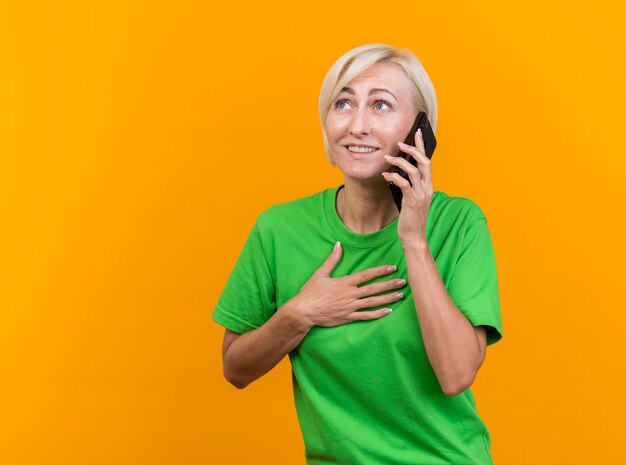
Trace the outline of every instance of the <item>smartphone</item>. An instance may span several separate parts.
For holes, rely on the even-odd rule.
[[[412,128],[406,138],[403,142],[408,145],[415,146],[415,134],[420,127],[421,130],[426,156],[431,159],[436,146],[436,139],[430,123],[425,112],[421,111],[418,114]],[[388,186],[391,192],[398,210],[401,211],[402,195],[402,190],[392,182],[388,182]],[[417,160],[407,153],[401,151],[399,156],[410,162],[413,166],[417,166]],[[403,170],[396,166],[389,172],[397,173],[412,185],[408,176]]]

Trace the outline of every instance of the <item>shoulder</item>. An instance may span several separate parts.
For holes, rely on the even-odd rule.
[[[304,197],[286,201],[275,204],[267,208],[260,213],[257,219],[257,225],[262,230],[274,229],[283,225],[294,224],[308,218],[314,218],[319,215],[323,214],[323,205],[324,195],[329,189],[324,190]]]
[[[431,207],[437,217],[442,217],[455,222],[470,223],[479,219],[487,219],[481,207],[474,201],[466,197],[456,196],[452,196],[442,191],[434,191],[432,200]]]

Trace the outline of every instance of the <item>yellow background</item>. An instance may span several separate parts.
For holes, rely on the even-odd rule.
[[[435,189],[476,201],[487,215],[498,263],[504,338],[491,348],[472,388],[492,438],[495,465],[613,463],[623,456],[624,309],[621,289],[625,258],[623,242],[626,75],[624,71],[625,11],[616,1],[352,2],[318,1],[299,6],[293,3],[180,2],[3,2],[0,8],[0,186],[2,237],[0,255],[0,462],[4,464],[303,464],[303,445],[293,403],[289,359],[242,391],[224,381],[220,365],[223,328],[211,321],[211,313],[257,215],[270,205],[306,196],[342,182],[341,173],[326,162],[317,112],[318,92],[327,69],[344,52],[363,43],[381,42],[414,50],[434,81],[440,107],[433,171]]]

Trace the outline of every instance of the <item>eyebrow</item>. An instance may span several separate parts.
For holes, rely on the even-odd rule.
[[[398,100],[395,95],[388,90],[383,88],[375,88],[371,89],[368,95],[371,95],[375,93],[382,92],[386,92],[393,96],[395,98],[394,99]],[[354,90],[352,88],[348,87],[343,87],[340,92],[341,93],[345,92],[354,95],[356,94]]]

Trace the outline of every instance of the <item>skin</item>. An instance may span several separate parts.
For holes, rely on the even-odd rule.
[[[340,92],[332,105],[325,122],[325,129],[329,145],[329,153],[336,166],[343,172],[345,187],[339,191],[337,202],[338,213],[345,225],[354,232],[365,233],[375,232],[388,224],[398,216],[398,211],[389,192],[386,181],[381,176],[381,172],[392,168],[388,162],[383,158],[384,154],[399,155],[398,141],[403,140],[410,129],[417,114],[411,103],[411,98],[407,88],[409,84],[401,69],[396,66],[376,64],[351,81],[348,86],[354,93]],[[379,148],[375,152],[367,154],[353,154],[345,147],[350,144],[371,146]],[[381,91],[368,96],[370,89],[387,89],[390,93]]]
[[[391,181],[403,190],[402,210],[398,219],[398,235],[404,248],[410,284],[427,355],[444,393],[454,396],[466,390],[473,382],[486,356],[486,332],[484,326],[473,327],[448,295],[426,241],[426,225],[433,192],[431,161],[426,157],[420,132],[415,135],[415,147],[398,145],[408,133],[417,114],[412,105],[408,90],[409,82],[400,67],[392,64],[375,64],[346,85],[351,91],[339,93],[328,114],[325,124],[331,158],[344,174],[344,188],[338,192],[337,211],[344,224],[353,232],[368,233],[380,230],[399,215],[387,186]],[[226,329],[223,345],[224,376],[236,387],[242,388],[269,371],[302,340],[313,326],[331,327],[359,319],[374,319],[386,316],[385,310],[363,311],[358,310],[394,302],[403,298],[395,293],[373,296],[381,292],[402,288],[406,283],[390,280],[363,286],[359,284],[390,273],[385,265],[338,278],[329,278],[343,252],[340,246],[334,251],[294,297],[287,302],[261,327],[241,335]],[[374,153],[352,154],[346,145],[364,145],[378,148]],[[399,166],[408,174],[411,184],[396,174],[386,173],[394,166]],[[417,168],[398,156],[401,150],[417,159]],[[371,89],[385,89],[389,92],[370,93]]]

